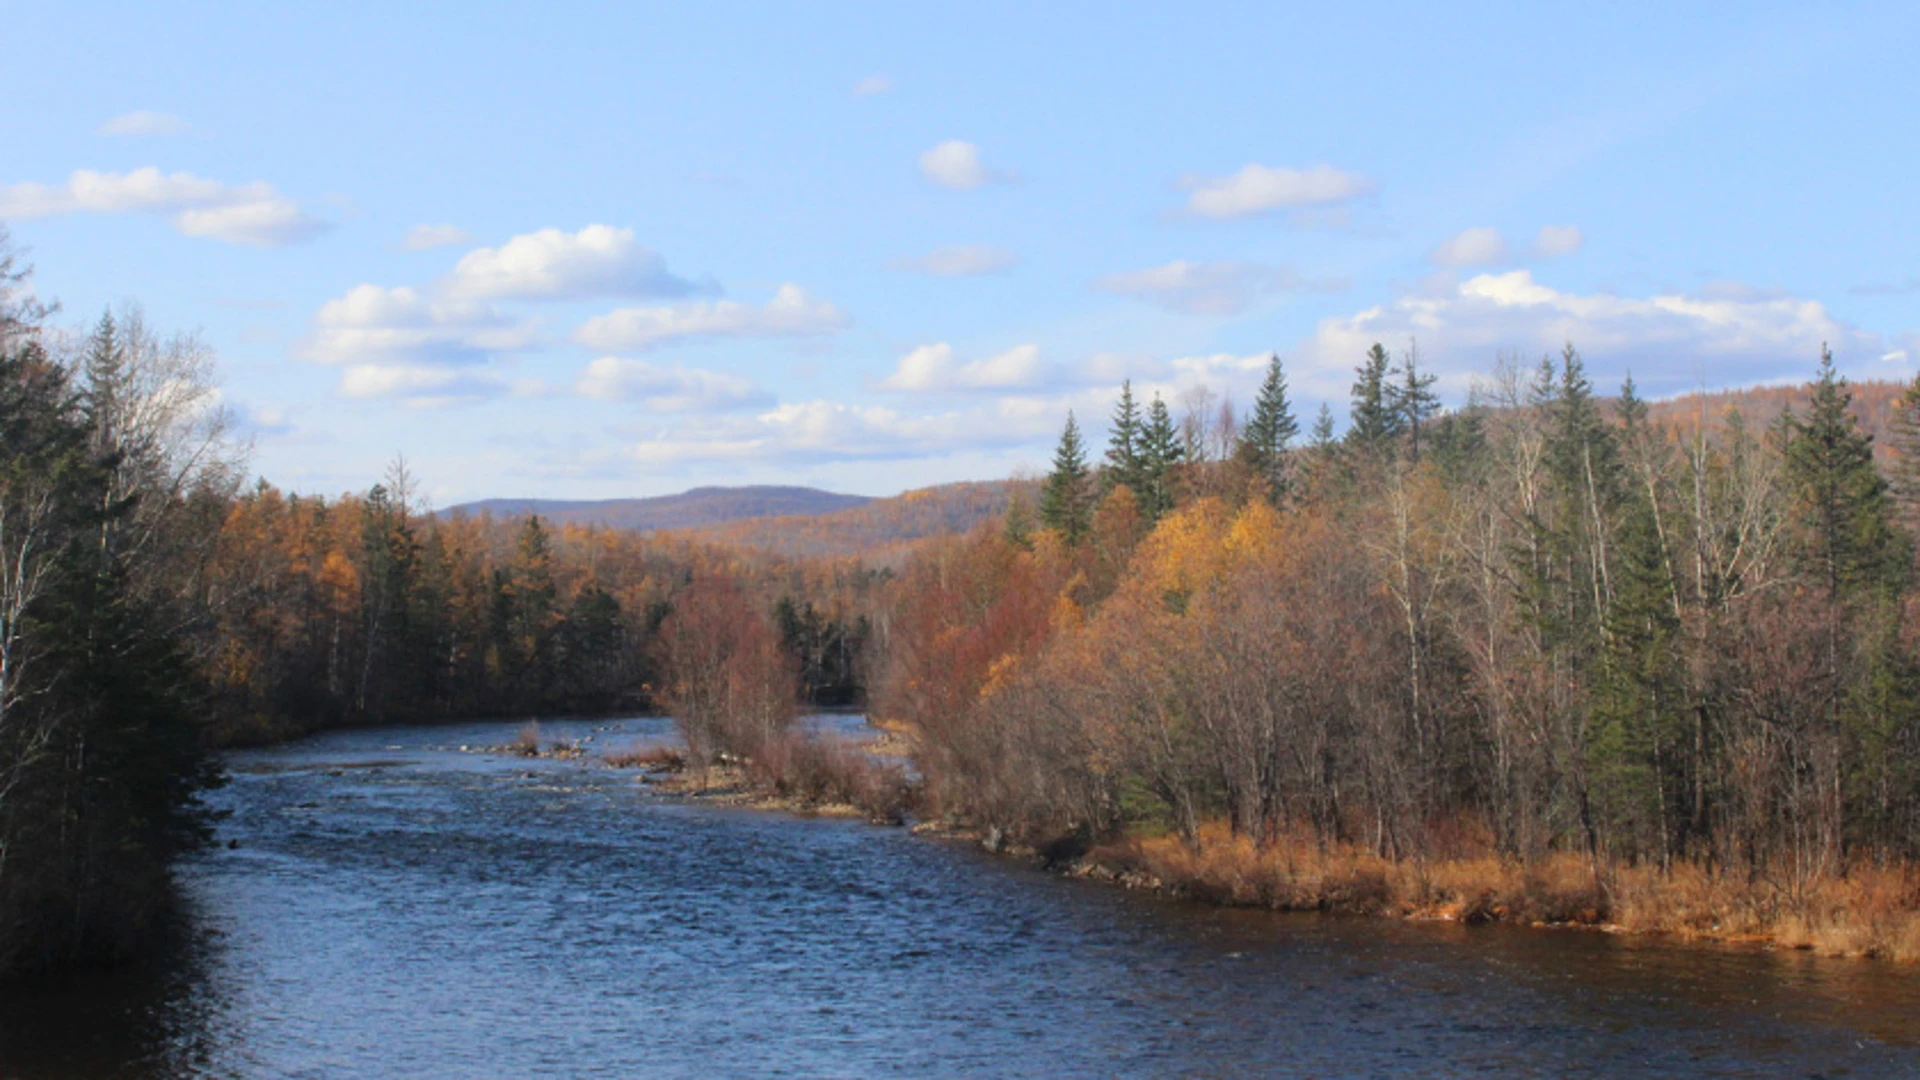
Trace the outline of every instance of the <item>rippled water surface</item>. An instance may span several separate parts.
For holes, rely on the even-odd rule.
[[[184,870],[190,924],[164,966],[0,1000],[0,1077],[581,1077],[1920,1076],[1920,970],[1768,952],[1676,946],[1575,932],[1482,929],[1213,910],[1065,880],[890,828],[695,805],[647,794],[630,774],[583,762],[527,761],[460,751],[512,738],[514,724],[350,731],[232,757],[220,846]],[[663,721],[548,725],[548,735],[592,736],[595,749],[666,737]]]

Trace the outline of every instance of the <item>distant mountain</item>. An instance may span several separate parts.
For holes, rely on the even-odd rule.
[[[1015,493],[1023,493],[1032,505],[1038,482],[1026,480],[951,483],[909,491],[894,497],[870,500],[859,506],[820,515],[746,519],[680,531],[689,539],[725,546],[753,548],[791,557],[857,557],[877,565],[899,562],[916,543],[936,536],[964,534],[986,522],[1003,518]]]
[[[534,499],[490,499],[453,506],[441,512],[442,516],[518,518],[532,513],[557,524],[593,525],[641,531],[699,529],[747,519],[781,517],[810,517],[862,507],[873,499],[802,487],[774,486],[746,486],[742,487],[700,487],[675,495],[646,498],[581,501]]]

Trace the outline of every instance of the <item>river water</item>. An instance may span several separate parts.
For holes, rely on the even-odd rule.
[[[0,999],[0,1077],[47,1077],[1306,1077],[1920,1076],[1920,969],[1768,951],[1675,945],[1592,934],[1219,910],[1068,880],[896,829],[693,804],[657,795],[596,761],[526,761],[459,750],[511,740],[515,724],[345,731],[230,757],[234,781],[211,798],[224,811],[219,847],[185,866],[186,926],[162,965]],[[547,725],[548,736],[592,737],[595,750],[667,738],[662,720]]]

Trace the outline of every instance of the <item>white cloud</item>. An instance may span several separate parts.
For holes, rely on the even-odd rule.
[[[1880,354],[1885,348],[1879,339],[1835,319],[1819,302],[1767,291],[1722,284],[1695,295],[1673,292],[1638,299],[1609,293],[1573,294],[1539,283],[1527,269],[1437,284],[1349,316],[1323,320],[1304,351],[1303,379],[1321,378],[1321,384],[1300,383],[1305,392],[1334,392],[1343,387],[1365,350],[1378,341],[1396,347],[1415,337],[1428,367],[1451,377],[1458,389],[1467,375],[1486,371],[1501,352],[1533,357],[1556,352],[1568,341],[1577,347],[1603,382],[1629,371],[1651,392],[1684,390],[1703,377],[1746,382],[1801,375],[1810,370],[1824,341],[1842,357]]]
[[[465,230],[450,224],[419,224],[408,230],[400,245],[406,251],[423,251],[470,243],[473,239]]]
[[[1584,246],[1585,238],[1583,231],[1577,226],[1568,225],[1564,226],[1546,225],[1539,230],[1532,247],[1533,253],[1538,257],[1549,258],[1572,254]]]
[[[95,133],[105,136],[132,137],[154,137],[186,134],[192,130],[190,125],[176,115],[148,110],[135,110],[114,117],[101,125]]]
[[[473,299],[578,299],[598,296],[635,296],[677,297],[696,291],[696,285],[670,274],[661,255],[636,243],[633,230],[596,224],[571,233],[551,228],[513,237],[499,248],[478,248],[462,257],[444,285],[449,296]]]
[[[854,85],[852,92],[855,96],[873,96],[888,93],[894,88],[893,80],[885,74],[874,74],[863,78]]]
[[[163,174],[157,168],[149,167],[122,174],[77,169],[64,184],[50,185],[29,182],[0,187],[0,218],[34,218],[65,214],[143,212],[171,214],[176,228],[185,234],[256,246],[281,246],[309,239],[326,229],[327,224],[307,214],[295,203],[264,182],[233,186],[183,173]]]
[[[720,411],[771,404],[771,397],[747,379],[729,374],[679,366],[658,365],[642,360],[609,356],[593,360],[582,372],[576,384],[577,391],[586,397],[637,402],[650,411],[675,413]]]
[[[1448,267],[1481,266],[1503,263],[1509,258],[1508,245],[1500,233],[1492,227],[1478,227],[1467,229],[1441,242],[1429,255],[1429,261],[1437,265]]]
[[[1011,179],[1009,174],[987,167],[981,159],[979,149],[974,143],[958,140],[947,140],[920,154],[918,165],[922,176],[930,183],[953,190],[974,190],[986,185]]]
[[[1004,272],[1018,264],[1018,256],[1009,249],[984,245],[963,245],[938,248],[924,255],[895,259],[888,264],[890,269],[939,277],[977,276]]]
[[[644,467],[662,468],[701,462],[779,462],[786,465],[811,462],[901,460],[985,449],[1024,446],[1055,434],[1066,410],[1064,403],[1011,397],[962,411],[917,415],[890,408],[862,406],[823,400],[787,403],[753,416],[704,420],[652,433],[625,448],[628,459]]]
[[[363,364],[350,366],[343,371],[339,389],[342,396],[352,399],[397,399],[410,408],[428,408],[470,403],[493,398],[507,392],[506,385],[493,376],[483,373],[420,365]]]
[[[477,364],[501,353],[526,349],[534,343],[533,326],[495,311],[491,306],[473,301],[433,300],[410,288],[385,288],[365,283],[324,304],[314,317],[314,330],[300,350],[307,358],[327,363],[384,363],[416,370],[428,365]],[[376,376],[366,374],[359,385]]]
[[[574,335],[575,340],[592,348],[614,351],[653,348],[675,340],[718,337],[799,337],[827,335],[847,326],[850,320],[832,303],[810,297],[801,287],[790,283],[781,285],[766,306],[757,307],[732,301],[695,302],[648,308],[623,308],[589,319]]]
[[[964,363],[956,363],[951,347],[944,342],[917,347],[901,357],[894,372],[876,385],[883,390],[909,392],[1008,389],[1030,387],[1038,384],[1045,373],[1036,344],[1023,344],[994,356]]]
[[[1244,310],[1257,299],[1272,295],[1303,291],[1336,291],[1347,287],[1347,282],[1331,279],[1304,279],[1290,269],[1243,262],[1193,262],[1178,260],[1160,266],[1106,275],[1092,283],[1097,290],[1136,298],[1180,313],[1210,315],[1234,315]]]
[[[1371,192],[1375,188],[1369,177],[1322,164],[1300,169],[1249,164],[1228,177],[1187,176],[1180,185],[1191,192],[1186,209],[1193,214],[1214,219],[1232,219],[1260,215],[1276,210],[1328,206],[1343,203]]]

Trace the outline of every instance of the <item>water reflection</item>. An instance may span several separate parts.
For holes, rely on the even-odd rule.
[[[222,846],[184,870],[189,918],[165,965],[0,1002],[0,1075],[29,1077],[528,1076],[1633,1076],[1916,1075],[1920,973],[1888,965],[1733,949],[1691,948],[1595,935],[1222,911],[1068,881],[892,830],[677,803],[643,794],[630,775],[579,762],[525,761],[459,751],[512,738],[514,724],[334,733],[295,746],[236,755]],[[548,726],[597,750],[667,737],[662,721]]]

